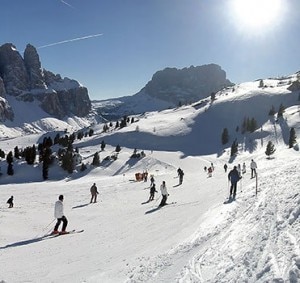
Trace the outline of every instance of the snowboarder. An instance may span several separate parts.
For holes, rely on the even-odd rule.
[[[7,204],[9,204],[9,208],[13,208],[14,205],[13,200],[13,196],[12,196],[7,200]]]
[[[179,179],[179,184],[182,184],[183,180],[184,173],[182,169],[180,168],[179,167],[177,171]]]
[[[61,194],[55,204],[54,212],[54,216],[57,220],[57,222],[52,233],[53,234],[67,234],[66,229],[68,222],[67,218],[64,215],[64,211],[63,202],[64,196],[62,195]],[[63,222],[62,231],[58,233],[58,229],[61,223],[62,222]]]
[[[163,181],[160,187],[161,192],[162,196],[162,198],[161,202],[159,206],[163,206],[166,205],[167,198],[169,195],[167,191],[167,189],[165,181]]]
[[[154,198],[155,192],[157,192],[155,185],[155,184],[154,182],[150,188],[150,196],[148,202],[152,201]]]
[[[250,164],[251,172],[251,178],[257,177],[256,176],[256,172],[257,166],[256,162],[252,159]]]
[[[227,169],[228,167],[226,163],[224,165],[225,174],[227,171]]]
[[[232,196],[234,200],[236,196],[237,186],[237,182],[242,178],[239,175],[239,173],[236,166],[234,166],[234,168],[229,172],[228,176],[228,180],[231,181],[230,194],[230,199]]]
[[[90,189],[91,194],[91,198],[90,203],[94,202],[95,204],[97,201],[97,196],[99,193],[97,189],[97,187],[95,183],[94,183]]]

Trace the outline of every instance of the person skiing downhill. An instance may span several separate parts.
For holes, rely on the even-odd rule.
[[[63,202],[64,196],[62,195],[60,195],[58,200],[56,201],[54,209],[54,216],[57,220],[57,222],[53,231],[52,234],[65,234],[69,232],[66,232],[66,229],[68,222],[67,218],[64,215],[64,211]],[[58,229],[61,223],[62,222],[63,222],[62,231],[58,233]]]
[[[162,196],[162,199],[160,205],[159,205],[160,207],[166,205],[167,198],[169,194],[168,194],[166,185],[165,181],[163,181],[160,187],[161,192]]]
[[[231,181],[230,194],[230,199],[232,196],[234,200],[236,196],[237,187],[237,183],[241,178],[238,171],[236,166],[234,166],[234,168],[229,172],[228,176],[228,180]]]
[[[97,196],[99,193],[97,189],[97,187],[95,183],[94,183],[90,189],[91,194],[91,198],[90,203],[94,202],[95,204],[97,201]]]
[[[153,183],[150,189],[150,196],[148,201],[152,201],[154,198],[155,192],[157,192],[155,185],[155,183]]]

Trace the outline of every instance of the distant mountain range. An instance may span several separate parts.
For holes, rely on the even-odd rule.
[[[166,68],[155,73],[152,78],[141,91],[134,95],[113,99],[96,101],[92,101],[99,114],[109,119],[116,119],[121,117],[124,115],[130,115],[176,107],[180,105],[190,104],[217,92],[222,89],[234,85],[226,77],[226,72],[219,66],[214,64],[179,69],[175,68]]]

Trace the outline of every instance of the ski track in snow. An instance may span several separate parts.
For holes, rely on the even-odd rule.
[[[288,179],[282,178],[288,170],[288,176],[297,176],[297,162],[286,164],[272,168],[268,168],[268,174],[264,174],[260,177],[263,181],[259,185],[258,197],[253,194],[254,188],[252,183],[248,182],[237,201],[217,208],[209,213],[223,213],[215,227],[205,221],[191,239],[174,248],[168,252],[151,259],[142,257],[140,266],[132,268],[128,275],[127,283],[148,282],[172,282],[175,276],[178,283],[207,282],[269,282],[269,278],[273,278],[272,282],[300,282],[300,226],[299,222],[300,206],[299,178],[292,178]],[[283,194],[283,198],[277,198],[277,190],[281,190],[279,195]],[[289,187],[296,188],[293,190],[285,190]],[[257,262],[253,262],[252,258],[258,258]],[[227,206],[232,206],[226,212]]]

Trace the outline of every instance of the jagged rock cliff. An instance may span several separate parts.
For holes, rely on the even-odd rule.
[[[225,87],[233,85],[226,77],[226,72],[219,66],[215,64],[210,64],[208,65],[198,66],[196,67],[192,66],[188,68],[179,69],[175,68],[169,68],[156,72],[147,84],[141,91],[153,97],[159,98],[159,99],[177,104],[178,103],[190,103],[211,95],[212,92],[216,92]]]
[[[72,115],[83,117],[87,115],[91,108],[91,102],[88,95],[88,90],[76,81],[66,78],[62,79],[60,75],[56,75],[42,68],[38,53],[34,46],[28,44],[24,52],[24,59],[20,54],[12,43],[6,43],[0,47],[0,118],[2,121],[6,119],[13,120],[13,112],[6,99],[8,95],[16,97],[19,100],[30,102],[36,100],[40,101],[40,104],[43,110],[51,115],[61,118]]]

